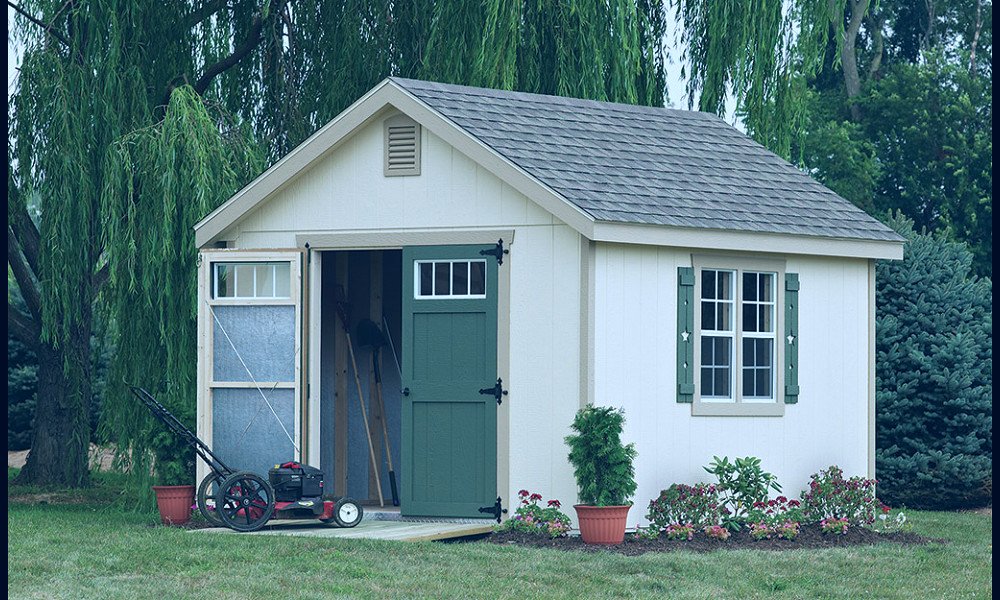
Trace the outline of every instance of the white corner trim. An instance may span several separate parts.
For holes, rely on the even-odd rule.
[[[868,441],[867,455],[868,479],[877,479],[876,472],[876,360],[876,260],[869,260],[868,267],[868,384],[868,429],[867,433]]]

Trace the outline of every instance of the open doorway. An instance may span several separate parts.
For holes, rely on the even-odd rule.
[[[320,443],[320,468],[324,471],[327,493],[353,498],[367,505],[380,505],[380,494],[385,507],[394,505],[389,465],[391,461],[398,489],[406,475],[400,471],[401,430],[401,384],[398,366],[400,357],[401,271],[401,250],[357,250],[353,251],[324,251],[322,258],[320,384],[321,388]],[[379,470],[373,469],[372,453]],[[350,336],[344,326],[345,319]]]

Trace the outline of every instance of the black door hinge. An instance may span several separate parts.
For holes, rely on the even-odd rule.
[[[497,402],[498,406],[502,403],[502,397],[508,395],[507,391],[502,388],[502,379],[498,377],[496,384],[491,388],[484,388],[479,390],[479,394],[484,395],[490,395],[494,396]]]
[[[481,250],[479,255],[486,255],[493,256],[497,259],[498,265],[503,265],[503,255],[509,254],[509,250],[503,248],[503,242],[502,238],[497,241],[495,248],[487,250]]]
[[[480,508],[477,510],[481,513],[491,514],[496,519],[497,523],[501,523],[501,515],[507,513],[508,511],[502,508],[502,500],[500,496],[498,496],[494,505]]]

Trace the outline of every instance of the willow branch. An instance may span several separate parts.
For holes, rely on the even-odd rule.
[[[194,85],[194,89],[198,95],[203,95],[215,77],[236,65],[240,60],[248,54],[260,43],[263,20],[260,14],[255,14],[247,38],[232,54],[207,68],[205,72]]]
[[[29,319],[8,302],[8,332],[13,335],[32,350],[36,352],[40,344],[40,327],[36,321]]]
[[[40,296],[36,283],[19,247],[18,241],[12,229],[8,225],[8,264],[13,274],[30,313],[35,320],[40,320]]]
[[[105,263],[94,275],[92,281],[92,300],[96,300],[103,286],[110,277],[110,268]]]
[[[185,29],[189,29],[199,24],[214,15],[227,5],[226,0],[214,0],[203,5],[198,9],[193,11],[186,16],[184,22]]]
[[[10,0],[8,0],[8,6],[32,23],[40,27],[47,33],[59,41],[69,49],[72,47],[68,39],[60,32],[55,29],[49,24],[43,22],[26,12]]]
[[[40,235],[25,206],[21,205],[19,201],[19,191],[13,180],[12,173],[9,169],[8,183],[9,207],[13,205],[18,207],[9,218],[9,225],[31,270],[37,273],[41,244]],[[12,196],[13,202],[9,202]]]

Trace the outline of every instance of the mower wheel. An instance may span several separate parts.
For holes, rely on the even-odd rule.
[[[198,489],[197,498],[197,502],[200,512],[207,521],[218,527],[224,526],[224,524],[218,515],[219,511],[216,508],[216,499],[220,485],[225,478],[220,478],[213,473],[209,473],[202,481]]]
[[[220,487],[216,499],[216,509],[223,524],[236,531],[247,532],[255,531],[263,527],[271,517],[275,508],[275,496],[272,487],[268,481],[256,473],[243,471],[226,478]]]
[[[363,509],[361,505],[353,499],[347,498],[342,498],[335,503],[333,513],[334,519],[339,526],[345,528],[353,528],[361,522],[363,515]]]

